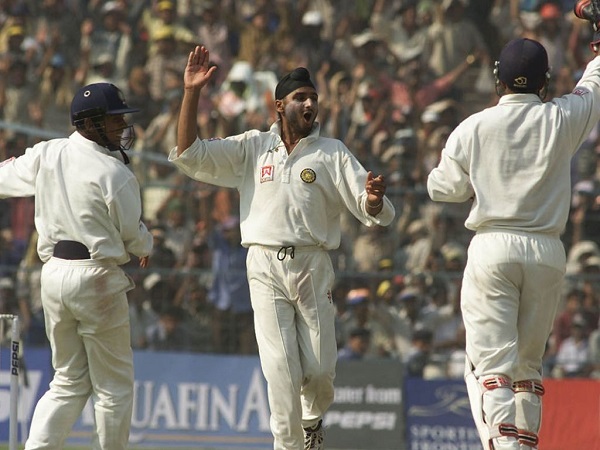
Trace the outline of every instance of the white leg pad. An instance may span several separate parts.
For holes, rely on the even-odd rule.
[[[465,380],[474,420],[483,446],[485,450],[508,449],[519,450],[517,426],[515,424],[515,406],[511,380],[503,375],[489,376],[478,379],[472,370],[472,366],[468,358],[465,365]]]
[[[544,388],[540,381],[534,380],[521,380],[513,383],[513,389],[515,393],[516,415],[516,419],[515,424],[517,425],[521,449],[534,450],[538,448],[538,435],[541,425],[541,420],[542,406],[541,397],[544,393]]]

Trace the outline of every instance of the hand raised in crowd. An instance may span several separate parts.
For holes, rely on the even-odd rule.
[[[203,46],[196,46],[194,50],[189,55],[187,64],[184,73],[184,89],[200,89],[206,85],[210,80],[213,74],[217,69],[217,65],[210,66],[209,51]]]

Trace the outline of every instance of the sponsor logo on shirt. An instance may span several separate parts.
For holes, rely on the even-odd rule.
[[[2,162],[0,162],[0,167],[4,166],[4,165],[8,164],[16,159],[15,157],[12,157]]]
[[[260,172],[260,183],[268,182],[273,181],[274,170],[274,166],[272,165],[269,165],[261,167]]]
[[[589,92],[587,89],[577,88],[575,89],[574,89],[572,93],[576,95],[581,96],[588,94]]]
[[[316,175],[315,171],[309,168],[303,169],[300,175],[301,180],[306,183],[313,183],[316,179]]]

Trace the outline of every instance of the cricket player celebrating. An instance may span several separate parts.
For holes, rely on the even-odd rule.
[[[5,161],[0,168],[0,197],[35,196],[35,224],[39,235],[37,252],[44,263],[41,278],[41,288],[46,330],[51,346],[54,376],[49,389],[36,404],[26,449],[62,449],[68,435],[89,397],[93,395],[96,427],[93,444],[95,450],[119,450],[127,448],[133,403],[133,357],[130,341],[129,315],[126,292],[133,288],[133,282],[119,266],[128,262],[132,254],[140,257],[140,265],[145,268],[152,245],[152,237],[141,220],[141,202],[138,182],[132,172],[111,152],[119,150],[125,159],[124,151],[131,145],[133,132],[124,119],[125,114],[137,111],[126,104],[119,89],[110,83],[98,83],[83,87],[74,96],[71,106],[71,119],[77,130],[67,138],[41,142],[26,150],[24,155]]]
[[[473,415],[484,449],[502,450],[537,449],[541,422],[542,358],[560,298],[566,263],[565,250],[559,237],[567,222],[571,194],[570,163],[572,157],[600,118],[600,57],[592,59],[572,93],[543,103],[550,76],[547,53],[543,46],[534,40],[519,38],[508,43],[503,49],[496,64],[497,91],[501,96],[498,105],[475,114],[463,121],[451,134],[442,153],[439,165],[429,174],[427,186],[430,197],[435,201],[454,202],[473,201],[465,226],[477,232],[470,244],[461,295],[461,307],[466,330],[466,363],[465,378]]]
[[[333,382],[337,355],[334,325],[334,307],[331,296],[334,275],[328,251],[340,245],[340,214],[345,208],[366,225],[388,225],[394,218],[394,208],[385,196],[386,185],[383,178],[366,171],[342,142],[320,136],[317,121],[318,95],[306,69],[298,68],[282,78],[275,89],[275,105],[279,120],[266,133],[256,130],[219,140],[202,140],[198,138],[197,111],[200,90],[208,83],[216,68],[209,66],[209,52],[203,47],[196,47],[190,54],[184,74],[184,93],[178,127],[178,146],[171,151],[169,159],[188,176],[204,182],[239,189],[242,245],[248,247],[247,268],[261,366],[267,382],[275,450],[324,449],[322,417],[334,398]]]

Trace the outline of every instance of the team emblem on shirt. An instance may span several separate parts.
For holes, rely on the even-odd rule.
[[[306,183],[313,183],[316,179],[316,175],[315,171],[309,168],[302,170],[301,174],[300,175],[301,180]]]
[[[260,172],[260,183],[269,182],[269,181],[273,181],[274,167],[273,165],[269,165],[261,167]]]

